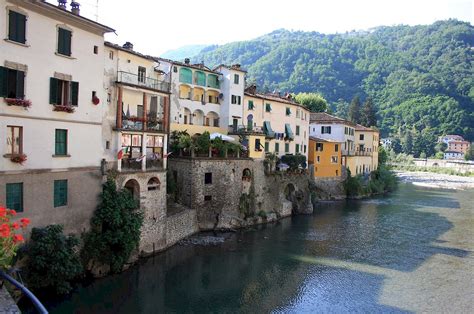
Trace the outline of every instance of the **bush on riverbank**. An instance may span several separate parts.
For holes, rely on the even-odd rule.
[[[346,180],[344,182],[344,187],[346,194],[349,198],[367,196],[374,194],[379,194],[392,191],[396,189],[398,180],[394,173],[385,166],[381,164],[378,169],[370,173],[370,178],[364,179],[363,175],[352,176],[349,169]]]
[[[416,172],[430,172],[440,174],[453,175],[457,176],[470,177],[474,176],[474,172],[468,172],[470,171],[464,172],[456,171],[455,169],[439,167],[429,167],[419,166],[407,164],[392,164],[390,167],[395,170],[407,171]]]
[[[60,225],[50,225],[43,228],[33,228],[30,240],[26,248],[26,254],[28,258],[26,277],[29,287],[36,290],[43,289],[51,290],[57,294],[67,294],[72,288],[70,282],[80,276],[83,272],[83,268],[79,257],[76,253],[79,245],[79,241],[77,237],[70,235],[66,237],[63,233],[63,227]]]
[[[117,190],[115,182],[110,177],[103,187],[102,200],[91,221],[91,231],[84,235],[84,245],[81,255],[83,260],[86,265],[91,261],[97,261],[110,267],[111,272],[120,272],[132,253],[138,246],[140,238],[140,231],[143,221],[143,213],[137,210],[139,205],[128,190]]]

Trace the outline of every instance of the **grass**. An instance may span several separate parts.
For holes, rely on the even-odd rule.
[[[465,173],[458,171],[454,169],[439,167],[428,167],[420,166],[405,164],[399,164],[393,165],[393,164],[389,167],[394,170],[408,171],[415,172],[428,172],[440,174],[452,175],[466,177],[474,177],[474,172],[465,172]]]

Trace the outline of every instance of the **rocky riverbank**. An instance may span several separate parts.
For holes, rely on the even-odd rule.
[[[396,174],[400,181],[405,182],[411,183],[420,186],[449,189],[463,190],[468,189],[474,189],[474,177],[466,177],[434,173],[430,172],[417,172],[395,171]]]

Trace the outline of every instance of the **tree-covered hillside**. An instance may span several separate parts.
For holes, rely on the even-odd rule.
[[[467,23],[449,19],[425,26],[406,26],[380,27],[364,32],[326,35],[315,32],[293,32],[285,30],[278,30],[250,41],[236,42],[207,49],[192,59],[199,62],[203,60],[209,65],[241,63],[248,71],[248,79],[257,83],[261,89],[297,92],[318,92],[327,99],[333,112],[343,116],[347,114],[349,103],[354,96],[359,95],[363,102],[369,95],[377,109],[378,123],[384,136],[391,135],[403,142],[408,133],[416,141],[432,143],[438,134],[453,133],[462,135],[474,141],[474,47],[474,27]],[[428,155],[432,153],[434,147],[420,148]],[[416,156],[422,152],[413,150]]]

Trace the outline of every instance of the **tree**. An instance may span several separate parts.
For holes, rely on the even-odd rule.
[[[388,154],[386,150],[385,150],[383,146],[379,146],[378,162],[380,166],[386,163],[388,159]]]
[[[474,145],[471,143],[469,147],[469,148],[465,154],[465,160],[474,160]]]
[[[91,220],[91,231],[84,236],[84,246],[82,252],[82,256],[85,263],[91,261],[98,261],[103,264],[110,266],[111,272],[118,272],[122,270],[124,265],[128,260],[132,251],[138,247],[140,236],[140,231],[143,221],[143,213],[137,210],[138,203],[128,190],[117,190],[115,182],[112,178],[108,178],[106,183],[104,183],[101,198],[101,203],[95,212]]]
[[[435,147],[436,152],[445,152],[448,146],[445,142],[439,142],[441,143],[437,143]]]
[[[405,134],[403,138],[402,145],[402,149],[405,154],[413,154],[413,136],[411,131],[409,129]]]
[[[368,97],[364,103],[361,114],[360,120],[360,124],[361,124],[368,127],[375,126],[377,125],[377,122],[375,110],[371,97]]]
[[[360,123],[360,114],[361,110],[360,99],[358,95],[356,95],[352,100],[350,106],[349,105],[348,118],[349,120],[355,123]]]
[[[296,103],[297,102],[309,109],[312,112],[324,112],[327,110],[328,106],[327,102],[320,94],[316,93],[300,93],[295,96]]]

